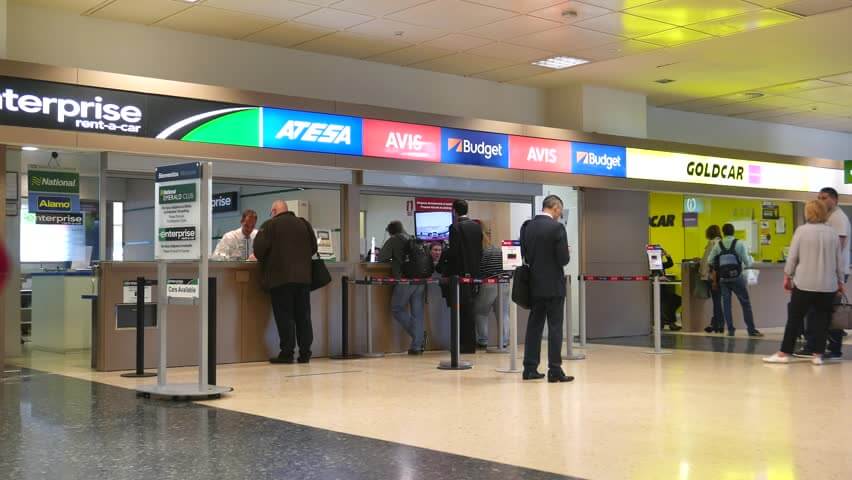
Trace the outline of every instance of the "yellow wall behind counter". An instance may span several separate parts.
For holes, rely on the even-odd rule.
[[[680,277],[680,261],[684,259],[701,258],[706,244],[705,233],[706,228],[713,224],[721,226],[729,222],[755,220],[758,224],[758,233],[762,232],[760,222],[768,222],[770,240],[768,245],[761,245],[757,240],[758,252],[751,252],[755,261],[769,260],[776,262],[781,259],[783,249],[791,243],[794,227],[792,202],[773,201],[779,208],[779,215],[786,224],[785,233],[776,234],[776,220],[762,220],[763,200],[757,200],[715,197],[701,197],[689,195],[660,193],[649,194],[649,218],[671,215],[675,217],[672,226],[649,227],[649,236],[651,243],[662,245],[675,261],[675,267],[668,272]],[[687,197],[697,198],[699,204],[698,223],[696,227],[683,227],[684,199]]]

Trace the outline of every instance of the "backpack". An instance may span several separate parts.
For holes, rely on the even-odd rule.
[[[402,266],[402,273],[405,278],[413,278],[418,279],[431,277],[434,271],[434,265],[427,245],[423,242],[412,236],[407,241],[404,248],[404,254]]]
[[[718,275],[718,280],[730,280],[739,278],[742,273],[742,268],[741,261],[735,250],[735,248],[738,240],[734,239],[729,248],[725,248],[721,240],[719,244],[721,251],[714,261],[714,268]]]

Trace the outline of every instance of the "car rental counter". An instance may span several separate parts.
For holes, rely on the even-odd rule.
[[[210,276],[216,279],[217,361],[222,364],[227,363],[266,361],[279,353],[279,341],[268,294],[259,287],[259,265],[255,262],[224,262],[210,261],[209,266]],[[95,332],[96,351],[95,366],[98,371],[126,370],[134,368],[135,356],[135,327],[124,322],[119,326],[119,311],[122,306],[131,306],[124,302],[124,281],[135,281],[138,276],[156,280],[156,262],[101,262],[97,270],[98,282],[98,307]],[[311,302],[314,339],[312,349],[315,356],[326,356],[334,348],[339,348],[340,288],[341,277],[350,273],[351,264],[327,262],[332,278],[332,284],[311,293]],[[169,367],[196,365],[199,356],[198,311],[196,306],[173,304],[168,306],[168,353]],[[145,368],[156,367],[159,349],[159,331],[157,327],[147,327],[145,333]],[[169,278],[196,278],[198,267],[194,264],[169,263]],[[157,302],[156,288],[152,288],[152,301]]]

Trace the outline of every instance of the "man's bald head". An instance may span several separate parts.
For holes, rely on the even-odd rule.
[[[270,212],[273,217],[289,211],[286,203],[284,200],[278,199],[273,202],[271,207]]]

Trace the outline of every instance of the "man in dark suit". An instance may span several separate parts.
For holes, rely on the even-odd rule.
[[[269,291],[274,315],[279,334],[281,351],[278,356],[270,359],[270,363],[294,363],[294,349],[298,338],[299,355],[298,363],[308,363],[311,357],[311,346],[313,339],[310,306],[311,258],[317,251],[317,240],[313,229],[309,222],[289,211],[286,203],[282,200],[276,200],[272,205],[270,211],[271,218],[263,223],[254,240],[254,253],[260,263],[262,286]]]
[[[458,199],[453,202],[454,222],[449,231],[448,267],[442,273],[448,276],[456,275],[463,277],[475,278],[479,271],[482,254],[482,238],[483,234],[481,225],[468,217],[468,201]],[[460,353],[476,353],[476,346],[474,296],[474,286],[469,284],[460,285]]]
[[[558,220],[562,217],[563,203],[558,196],[550,195],[543,200],[542,213],[522,226],[520,236],[522,256],[530,269],[531,310],[526,332],[523,379],[528,380],[539,379],[545,376],[537,371],[540,361],[541,345],[545,320],[548,326],[548,382],[570,382],[574,378],[566,375],[561,368],[561,351],[564,308],[566,289],[563,267],[568,264],[570,257],[565,228]]]

